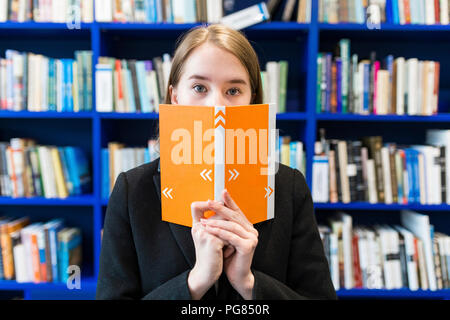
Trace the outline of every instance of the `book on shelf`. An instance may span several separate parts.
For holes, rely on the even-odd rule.
[[[286,112],[288,72],[289,64],[285,59],[281,61],[270,61],[266,63],[265,70],[261,70],[261,77],[263,89],[263,103],[274,103],[277,107],[277,113],[282,113]]]
[[[440,130],[435,129],[427,131],[427,145],[398,145],[394,143],[385,143],[381,136],[364,137],[357,141],[326,139],[322,136],[320,141],[316,142],[315,154],[313,160],[313,178],[312,193],[318,197],[313,200],[319,202],[342,203],[359,202],[394,204],[409,204],[416,203],[424,205],[431,205],[450,204],[449,197],[450,188],[448,175],[450,164],[448,160],[449,140],[448,130]]]
[[[84,152],[80,147],[68,146],[61,146],[39,145],[32,139],[13,138],[8,142],[0,142],[0,195],[16,198],[25,197],[65,198],[69,196],[75,196],[89,193],[91,189],[91,181],[90,166],[87,158]]]
[[[411,24],[432,25],[439,24],[444,25],[449,24],[449,0],[434,0],[430,1],[424,0],[392,0],[392,22],[395,24],[402,24],[400,25]]]
[[[302,141],[297,141],[293,140],[291,136],[283,135],[278,137],[278,142],[275,148],[275,152],[278,156],[278,161],[283,164],[289,166],[302,172],[305,177],[306,175],[306,153],[304,149],[304,145]]]
[[[68,266],[73,265],[81,266],[82,261],[81,236],[81,230],[78,228],[73,228],[65,227],[65,223],[63,219],[58,218],[52,219],[47,222],[31,222],[29,217],[14,218],[5,216],[0,218],[0,237],[1,253],[3,262],[0,266],[0,280],[14,280],[20,283],[28,282],[39,283],[51,283],[66,282],[68,278]]]
[[[5,55],[5,59],[0,59],[0,110],[21,111],[52,111],[65,112],[92,111],[92,51],[74,51],[75,59],[57,59],[38,54],[17,51],[7,49]]]
[[[102,199],[108,199],[113,188],[117,177],[120,173],[131,169],[146,163],[148,163],[158,158],[159,153],[156,139],[149,139],[146,147],[127,147],[124,143],[114,142],[109,142],[107,148],[102,148],[101,152],[102,170],[102,185],[101,189],[102,193]]]
[[[311,0],[289,0],[282,6],[279,0],[272,1],[247,1],[244,5],[222,0],[105,0],[95,0],[95,20],[99,22],[110,22],[169,23],[222,23],[237,26],[235,17],[240,17],[238,23],[242,28],[242,23],[249,25],[254,24],[253,18],[258,18],[262,12],[266,12],[266,20],[271,16],[276,15],[282,21],[296,21],[302,23],[306,23],[310,22],[311,16]],[[254,8],[257,10],[256,15],[251,13]],[[270,10],[265,9],[267,2],[267,6]]]
[[[332,52],[319,52],[317,59],[317,92],[316,113],[335,113],[344,114],[348,113],[385,115],[389,114],[402,115],[434,115],[438,113],[440,69],[440,61],[422,61],[416,58],[395,57],[391,54],[381,60],[377,59],[376,51],[371,51],[370,57],[361,57],[355,53],[350,55],[350,39],[341,39],[336,47],[337,54],[333,56]]]
[[[89,23],[93,21],[93,14],[94,0],[79,0],[75,1],[71,0],[44,1],[30,0],[0,0],[0,22],[12,21],[15,22],[25,22],[29,21],[40,22],[53,22],[57,23],[72,22],[78,18],[80,22]]]
[[[324,247],[325,254],[329,264],[332,281],[336,290],[344,288],[389,289],[431,290],[448,289],[450,276],[450,236],[443,233],[434,231],[434,226],[430,224],[428,215],[406,210],[400,212],[401,224],[390,225],[386,224],[363,225],[354,223],[352,216],[341,211],[327,219],[326,223],[319,222],[319,231]]]
[[[386,22],[386,0],[319,0],[318,18],[320,22],[336,24],[337,23],[357,23],[362,24],[366,22],[368,15],[371,17],[373,23],[382,23]]]
[[[134,112],[141,113],[158,112],[159,104],[164,101],[166,93],[167,84],[172,62],[169,54],[165,54],[161,57],[156,57],[150,60],[145,60],[139,61],[132,59],[129,60],[106,57],[100,57],[96,69],[96,111],[101,112]]]

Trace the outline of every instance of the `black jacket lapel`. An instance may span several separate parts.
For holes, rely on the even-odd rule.
[[[166,222],[171,230],[176,240],[178,245],[183,253],[190,267],[193,268],[195,261],[195,249],[191,233],[191,228],[184,226]],[[157,170],[153,176],[153,180],[158,196],[159,201],[161,198],[160,172]]]

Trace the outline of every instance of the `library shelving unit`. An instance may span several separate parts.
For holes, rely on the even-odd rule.
[[[280,134],[288,134],[295,140],[303,140],[306,151],[306,180],[311,187],[314,146],[320,128],[325,128],[327,137],[353,139],[366,135],[382,135],[384,141],[403,143],[424,143],[426,130],[431,128],[450,129],[450,25],[442,26],[394,25],[388,12],[387,21],[378,29],[370,30],[363,24],[326,24],[318,22],[318,4],[312,0],[312,23],[272,22],[253,26],[244,30],[258,54],[262,68],[267,61],[287,60],[289,64],[287,102],[286,113],[276,115]],[[20,297],[26,299],[93,299],[95,295],[101,245],[101,231],[108,200],[101,197],[101,148],[106,148],[109,141],[119,141],[131,146],[147,146],[147,140],[153,136],[158,114],[97,113],[94,106],[93,112],[22,112],[0,111],[0,141],[6,141],[13,137],[31,137],[41,144],[80,146],[91,160],[92,194],[62,199],[16,199],[0,197],[0,211],[2,215],[18,216],[29,215],[32,221],[45,221],[55,217],[64,217],[68,225],[80,227],[83,233],[83,256],[81,288],[69,290],[64,283],[17,283],[13,281],[0,281],[0,298]],[[371,50],[375,50],[378,58],[389,55],[441,61],[439,114],[435,116],[418,116],[330,114],[315,114],[316,98],[317,52],[332,51],[341,38],[351,38],[351,51],[368,57]],[[93,72],[99,56],[107,56],[125,59],[149,59],[167,53],[173,54],[176,39],[184,32],[200,24],[82,23],[79,29],[70,29],[63,23],[0,23],[0,56],[8,49],[38,53],[57,58],[73,58],[75,50],[93,50]],[[450,205],[394,205],[359,203],[341,204],[315,203],[315,209],[318,220],[338,210],[350,213],[356,222],[399,222],[399,210],[410,209],[430,214],[431,221],[438,231],[450,234]],[[350,289],[337,291],[340,298],[411,298],[450,299],[450,290],[427,291]]]

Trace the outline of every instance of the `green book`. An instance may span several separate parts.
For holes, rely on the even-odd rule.
[[[282,113],[286,112],[287,89],[288,73],[288,61],[282,60],[283,61],[279,61],[280,71],[280,85],[279,106],[279,113]]]
[[[317,89],[316,95],[317,99],[316,104],[316,112],[317,114],[321,113],[321,91],[322,71],[322,59],[323,55],[322,53],[318,53],[317,60],[317,75],[316,84],[317,82],[316,91]]]
[[[342,78],[341,82],[342,102],[342,113],[348,113],[348,107],[349,103],[348,99],[349,93],[349,72],[350,50],[350,39],[341,39],[339,42],[340,54],[342,61]]]

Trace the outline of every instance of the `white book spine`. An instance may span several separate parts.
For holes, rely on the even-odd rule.
[[[81,5],[81,18],[82,22],[86,23],[90,23],[93,22],[93,1],[95,0],[82,0]]]
[[[338,290],[340,287],[339,274],[339,270],[338,249],[338,242],[337,235],[334,233],[330,233],[330,260],[331,276],[332,280],[335,290]]]
[[[112,22],[113,11],[112,6],[112,0],[95,0],[95,20],[98,22]]]
[[[404,100],[405,86],[404,88],[405,80],[405,58],[401,57],[400,57],[398,58],[397,59],[397,81],[396,88],[397,86],[396,101],[396,106],[397,114],[400,115],[405,115]]]
[[[113,112],[113,72],[111,66],[106,64],[97,64],[96,69],[96,112]]]
[[[319,156],[315,155],[313,161],[313,194],[312,196],[315,202],[329,202],[329,182],[328,173],[329,169],[328,164],[328,157],[324,156]]]
[[[238,30],[243,29],[252,25],[268,20],[270,17],[265,2],[260,3],[252,6],[223,17],[220,21],[220,23],[235,29]]]
[[[440,22],[442,25],[446,25],[450,23],[449,20],[449,4],[450,4],[448,0],[440,0]]]
[[[279,106],[278,104],[280,92],[279,84],[280,72],[280,67],[277,61],[269,61],[266,65],[266,69],[267,81],[269,89],[268,92],[268,96],[269,100],[268,103],[274,103],[276,106],[276,111],[278,114],[279,110]]]
[[[385,196],[385,203],[388,204],[392,204],[393,200],[392,189],[391,181],[390,166],[389,151],[387,147],[382,147],[381,150],[382,163],[383,177]]]

